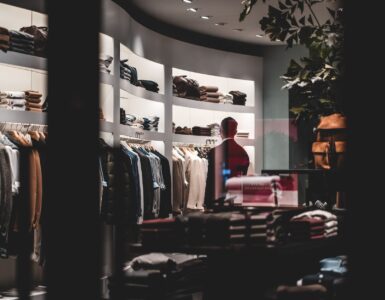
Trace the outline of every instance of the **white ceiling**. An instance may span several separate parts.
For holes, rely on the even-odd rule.
[[[148,15],[162,22],[181,28],[211,36],[249,43],[263,45],[269,45],[273,44],[278,45],[283,43],[277,42],[271,42],[267,37],[259,38],[255,34],[263,34],[259,22],[263,16],[267,16],[268,4],[275,5],[279,0],[268,0],[265,4],[260,0],[249,15],[243,22],[239,22],[239,16],[243,8],[240,0],[194,0],[192,4],[187,4],[180,0],[132,0],[134,5]],[[329,16],[324,2],[315,6],[317,16],[319,16],[320,21],[325,21]],[[195,13],[187,11],[188,8],[198,8],[198,12]],[[213,17],[208,20],[204,20],[199,17],[203,15]],[[224,22],[228,24],[222,26],[215,26],[214,23]],[[233,29],[243,29],[243,31],[234,31]],[[328,6],[331,6],[330,1],[326,1]]]

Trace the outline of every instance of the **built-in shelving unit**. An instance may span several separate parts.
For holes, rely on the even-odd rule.
[[[47,114],[43,112],[42,113],[38,112],[24,111],[18,111],[12,110],[0,109],[0,121],[2,122],[19,123],[26,123],[42,125],[46,125],[47,123]]]
[[[42,57],[35,56],[21,53],[10,51],[6,53],[0,51],[0,63],[7,64],[20,67],[28,68],[32,69],[47,70],[47,59]]]
[[[120,89],[121,89],[125,91],[134,96],[145,99],[164,103],[166,98],[164,95],[157,93],[149,91],[141,87],[136,86],[130,83],[128,80],[120,79]]]

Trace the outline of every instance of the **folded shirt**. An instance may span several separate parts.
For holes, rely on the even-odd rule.
[[[27,108],[31,108],[42,109],[42,107],[43,105],[39,103],[36,103],[28,102],[26,105]]]
[[[12,99],[24,99],[25,97],[25,92],[15,91],[2,91],[3,95],[6,95],[7,98]]]
[[[25,106],[26,104],[26,100],[24,99],[12,99],[10,100],[10,104],[12,104],[14,106]]]
[[[205,92],[209,92],[216,93],[218,91],[218,87],[214,86],[201,86],[200,85],[199,90]]]
[[[25,101],[26,99],[27,103],[39,103],[41,102],[41,98],[26,98]]]
[[[34,42],[34,36],[30,34],[24,32],[13,30],[9,30],[9,33],[11,37],[11,39],[24,41],[29,42]]]
[[[42,112],[42,109],[28,107],[26,109],[27,111],[38,112]]]

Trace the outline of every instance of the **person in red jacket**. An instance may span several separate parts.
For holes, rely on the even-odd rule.
[[[225,187],[226,180],[233,177],[246,175],[250,161],[247,153],[242,146],[239,145],[234,139],[237,132],[237,128],[238,124],[235,119],[228,117],[221,121],[221,136],[223,140],[221,144],[210,150],[208,156],[208,171],[205,194],[205,207],[211,207],[214,201],[224,196],[226,192]]]

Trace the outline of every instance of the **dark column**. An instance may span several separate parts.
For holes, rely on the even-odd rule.
[[[100,23],[100,1],[46,1],[49,17],[49,58],[48,62],[49,82],[49,114],[48,118],[49,130],[48,153],[48,187],[47,220],[48,224],[46,277],[48,286],[48,299],[99,299],[100,259],[100,246],[98,220],[99,201],[98,196],[98,159],[97,155],[99,87],[98,62],[98,35]]]

